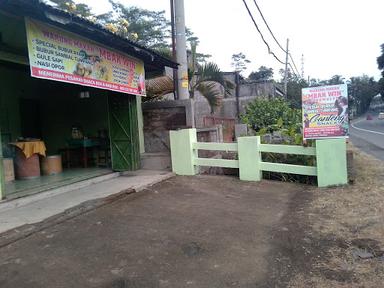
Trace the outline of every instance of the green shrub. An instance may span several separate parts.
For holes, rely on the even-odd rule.
[[[257,132],[262,129],[267,131],[265,132],[270,132],[277,131],[283,129],[290,129],[294,128],[297,130],[301,128],[301,109],[295,109],[291,108],[289,102],[282,98],[275,98],[271,99],[263,98],[258,98],[246,106],[245,112],[241,117],[242,122],[246,124]]]
[[[283,144],[292,145],[303,145],[302,130],[302,114],[301,109],[295,109],[291,107],[289,102],[282,98],[275,98],[271,99],[263,98],[257,98],[246,107],[245,112],[241,117],[242,122],[247,125],[256,132],[256,135],[262,136],[266,134],[272,134],[278,131],[284,138]],[[263,153],[262,160],[266,162],[281,163],[311,166],[315,166],[315,157],[311,156],[270,153]],[[263,172],[263,177],[267,179],[277,179],[282,181],[297,182],[313,184],[316,178],[308,176],[269,172]],[[314,141],[309,141],[305,144],[309,146],[314,146]]]

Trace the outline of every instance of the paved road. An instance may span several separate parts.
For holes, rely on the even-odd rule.
[[[350,129],[350,137],[353,144],[365,152],[372,155],[377,158],[384,161],[384,120],[378,120],[377,115],[373,115],[373,120],[366,120],[366,118],[360,118],[352,122]]]

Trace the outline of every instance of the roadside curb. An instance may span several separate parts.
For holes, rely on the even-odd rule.
[[[23,225],[6,231],[0,234],[0,249],[17,241],[27,238],[32,235],[50,227],[54,226],[79,216],[87,213],[125,198],[132,194],[135,194],[148,188],[158,183],[162,182],[175,176],[173,173],[167,173],[161,177],[152,181],[145,185],[141,185],[137,187],[124,189],[118,192],[103,198],[94,199],[86,201],[68,209],[61,213],[52,216],[42,221],[36,223]]]
[[[86,213],[97,209],[114,202],[122,199],[131,194],[136,193],[135,189],[127,189],[105,198],[101,198],[84,202],[78,205],[68,209],[63,212],[50,217],[40,222],[32,224],[26,224],[22,226],[6,231],[0,234],[0,248],[7,246],[19,240],[24,239],[32,235],[45,229],[56,225]]]
[[[95,177],[78,182],[45,191],[19,198],[11,199],[5,199],[0,201],[0,212],[24,206],[52,196],[56,196],[67,192],[84,188],[91,185],[100,183],[109,180],[119,177],[121,175],[120,171],[104,175]]]

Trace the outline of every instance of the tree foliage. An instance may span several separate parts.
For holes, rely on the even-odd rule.
[[[169,48],[170,28],[170,24],[165,17],[165,11],[153,11],[133,6],[127,6],[115,0],[108,0],[112,6],[112,10],[100,15],[94,15],[92,12],[90,7],[85,4],[77,4],[72,0],[49,0],[56,4],[58,8],[102,25],[104,27],[112,32],[117,34],[122,37],[138,43],[140,45],[154,49],[162,49]]]
[[[379,87],[377,82],[373,78],[366,75],[356,76],[349,79],[345,79],[342,75],[333,75],[330,79],[322,80],[311,79],[309,85],[311,87],[329,85],[348,84],[349,100],[349,107],[355,107],[359,115],[366,112],[373,97],[379,93]]]
[[[233,54],[231,58],[232,58],[231,66],[236,70],[234,71],[240,72],[240,73],[247,69],[247,64],[251,63],[251,61],[246,58],[246,55],[241,52],[240,52],[236,54]]]
[[[198,62],[196,57],[197,53],[197,41],[191,41],[191,58],[189,62],[189,87],[190,97],[194,98],[196,91],[199,91],[201,95],[205,97],[210,107],[211,113],[214,113],[216,107],[220,105],[219,100],[227,95],[231,95],[231,91],[234,87],[234,84],[230,81],[226,80],[222,72],[219,68],[217,64],[210,62],[201,64]]]
[[[377,62],[379,70],[382,70],[382,75],[384,78],[384,42],[381,46],[381,50],[382,54],[377,58]]]
[[[231,91],[234,87],[233,83],[225,79],[222,73],[216,63],[209,62],[202,65],[198,64],[197,69],[194,76],[191,80],[190,85],[190,95],[192,99],[194,97],[195,91],[199,91],[207,100],[209,104],[211,109],[211,113],[214,113],[216,107],[220,104],[219,100],[227,95],[231,95]]]
[[[299,108],[301,107],[301,99],[302,89],[308,87],[313,87],[329,85],[335,85],[347,83],[348,84],[349,98],[349,105],[356,108],[358,114],[362,114],[367,110],[372,99],[379,91],[379,85],[373,78],[366,75],[352,77],[347,80],[341,75],[334,75],[329,79],[325,79],[321,80],[313,78],[309,80],[309,83],[303,79],[297,77],[288,70],[287,98],[291,103],[292,107]],[[280,74],[284,75],[284,70],[280,69]],[[283,78],[280,83],[283,85]]]
[[[358,115],[366,112],[369,107],[370,103],[374,96],[378,94],[379,90],[379,84],[375,81],[373,77],[370,77],[366,75],[355,77],[351,77],[348,82],[349,100],[349,105],[356,107]]]
[[[295,108],[301,108],[302,103],[301,101],[302,89],[307,87],[309,86],[307,82],[303,79],[292,73],[290,69],[288,67],[287,76],[287,100],[290,101],[291,106]],[[284,84],[284,69],[280,69],[279,74],[281,75],[281,79],[280,84],[282,88]]]
[[[289,79],[287,86],[287,98],[290,102],[293,108],[301,108],[302,104],[302,89],[308,87],[308,82],[301,78],[295,78],[290,80]]]
[[[260,66],[258,70],[259,71],[254,71],[249,74],[248,78],[249,80],[258,81],[262,81],[269,80],[273,79],[273,75],[274,73],[272,68],[268,68],[265,66]]]
[[[266,99],[258,98],[246,106],[246,111],[241,118],[242,122],[255,130],[257,135],[266,136],[261,138],[262,143],[273,143],[273,137],[268,136],[277,135],[282,136],[279,143],[293,145],[303,145],[302,130],[301,109],[293,109],[287,100],[280,98]],[[267,162],[291,164],[295,165],[314,166],[315,159],[313,156],[299,155],[287,155],[275,153],[263,153],[263,161]],[[314,179],[308,176],[294,175],[285,173],[263,172],[263,177],[267,179],[277,179],[282,181],[308,183],[313,183]],[[309,141],[306,145],[313,145],[313,142]]]
[[[146,93],[147,91],[146,97],[143,97],[143,102],[146,102],[159,101],[163,99],[163,96],[174,91],[174,86],[173,79],[168,76],[164,75],[165,76],[160,76],[149,79],[146,80]]]
[[[107,27],[115,27],[116,31],[115,32],[121,36],[134,41],[141,45],[152,48],[160,48],[169,47],[168,43],[170,36],[170,26],[165,17],[165,11],[153,11],[133,6],[127,6],[117,1],[109,0],[113,10],[104,14],[96,16],[98,22]]]
[[[384,77],[382,77],[378,82],[378,86],[379,92],[381,95],[382,101],[384,101]]]
[[[90,7],[85,4],[77,4],[72,0],[49,0],[56,4],[57,8],[64,10],[76,15],[87,19],[93,22],[100,24],[110,31],[122,37],[154,50],[163,56],[172,59],[172,53],[170,44],[171,28],[171,24],[165,17],[165,11],[153,11],[132,6],[126,6],[120,2],[115,0],[108,0],[112,7],[112,10],[100,15],[93,14]],[[212,55],[201,53],[196,53],[196,60],[200,63],[205,63]],[[187,41],[196,41],[198,44],[199,40],[190,29],[186,28],[186,33]]]
[[[81,17],[87,18],[92,16],[91,8],[88,5],[81,3],[76,4],[73,0],[50,0],[50,2],[52,2],[56,4],[59,9],[69,12]]]
[[[347,82],[347,80],[341,75],[336,75],[338,74],[334,75],[329,79],[322,80],[313,78],[309,81],[308,85],[311,87],[323,86],[328,85],[334,85],[343,84]]]
[[[265,130],[269,132],[275,131],[283,129],[289,129],[293,128],[296,132],[300,128],[301,122],[301,113],[299,109],[295,109],[290,107],[290,103],[282,98],[275,98],[271,99],[263,98],[258,98],[246,106],[245,113],[241,117],[242,122],[246,124],[256,131]]]
[[[381,53],[382,53],[377,59],[378,69],[381,70],[382,77],[379,81],[379,91],[382,97],[382,98],[384,102],[384,42],[381,46]]]
[[[186,41],[190,44],[191,48],[194,44],[197,47],[200,42],[198,37],[196,37],[192,31],[191,31],[187,26],[185,30],[186,32]],[[209,54],[199,53],[201,52],[195,52],[195,58],[196,62],[201,64],[209,62],[207,60],[213,56]],[[191,52],[191,50],[188,51]]]
[[[261,138],[262,143],[274,143],[272,135],[280,135],[279,143],[293,145],[302,145],[303,141],[301,129],[302,129],[301,113],[301,109],[290,108],[290,104],[287,100],[280,98],[267,99],[259,98],[247,105],[246,112],[242,116],[241,121],[255,130],[257,135],[266,136]],[[315,160],[313,156],[299,155],[287,155],[275,153],[263,153],[263,161],[267,162],[291,164],[296,165],[313,166]],[[283,173],[263,172],[263,177],[267,179],[277,179],[282,181],[308,183],[313,183],[313,178],[306,176]],[[308,142],[307,145],[313,145],[313,142]]]

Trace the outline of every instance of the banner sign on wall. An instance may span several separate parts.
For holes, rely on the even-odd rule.
[[[34,77],[71,83],[136,95],[145,95],[145,75],[143,62],[137,59],[105,47],[92,41],[77,35],[31,19],[26,19],[26,26],[29,58],[31,71],[31,75]]]
[[[340,85],[336,85],[306,88],[302,89],[303,136],[304,139],[338,138],[344,138],[348,137],[349,130],[348,111],[348,99],[347,84],[342,84]]]

